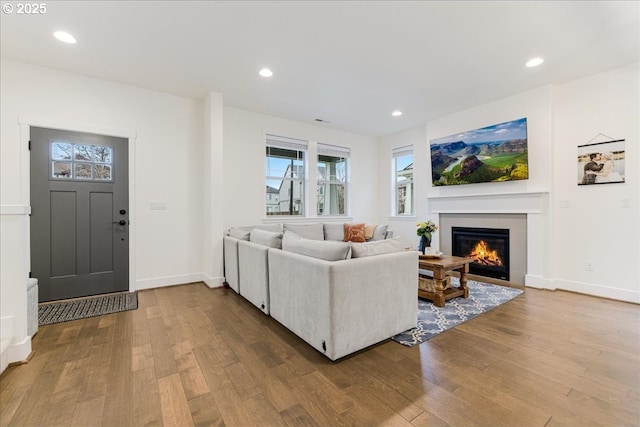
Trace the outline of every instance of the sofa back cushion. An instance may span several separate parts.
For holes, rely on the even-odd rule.
[[[337,241],[344,241],[344,223],[324,223],[324,240]]]
[[[405,246],[400,237],[389,239],[376,241],[372,241],[364,243],[352,243],[351,247],[352,251],[352,257],[356,258],[379,255],[396,252],[401,252],[405,250]]]
[[[259,244],[273,248],[282,249],[282,243],[283,233],[279,232],[275,232],[258,229],[253,229],[250,234],[250,240],[251,242]]]
[[[296,224],[284,223],[284,231],[291,231],[297,235],[304,238],[308,239],[317,240],[324,240],[324,228],[322,223],[306,224]]]
[[[275,224],[263,224],[250,226],[238,227],[233,227],[229,229],[228,235],[237,239],[242,240],[250,240],[250,232],[255,229],[259,229],[273,232],[277,232],[282,233],[282,224],[277,223]]]
[[[274,232],[278,233],[282,233],[283,229],[282,224],[278,223],[273,223],[275,224],[261,224],[254,227],[252,228],[256,228],[262,230]]]
[[[233,227],[229,229],[229,236],[240,240],[244,240],[248,241],[250,237],[250,228],[246,227]]]
[[[284,233],[282,244],[282,250],[328,261],[335,261],[349,259],[351,256],[351,247],[349,243],[344,242],[307,239],[300,236],[289,230]]]

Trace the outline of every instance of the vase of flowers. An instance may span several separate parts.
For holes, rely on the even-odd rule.
[[[420,241],[419,250],[425,255],[426,248],[431,246],[432,233],[438,230],[438,226],[432,221],[430,220],[425,222],[421,222],[417,224],[417,235],[421,237]]]

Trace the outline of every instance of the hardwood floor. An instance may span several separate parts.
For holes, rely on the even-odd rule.
[[[333,363],[229,289],[210,289],[199,283],[139,292],[139,310],[41,327],[33,342],[34,355],[27,364],[9,367],[0,378],[0,426],[337,426],[341,425],[446,426],[640,426],[640,306],[564,292],[528,290],[522,296],[411,349],[390,340]]]

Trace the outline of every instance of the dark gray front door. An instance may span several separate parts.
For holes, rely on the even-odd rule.
[[[98,135],[32,127],[30,135],[31,143],[31,267],[32,277],[38,278],[40,302],[129,290],[128,275],[128,164],[127,139]]]

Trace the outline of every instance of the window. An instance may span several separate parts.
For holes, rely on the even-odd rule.
[[[317,165],[317,215],[320,216],[346,215],[347,209],[346,209],[348,185],[347,176],[347,165],[350,154],[350,149],[323,144],[318,144],[317,149],[318,154]]]
[[[297,216],[304,216],[305,201],[304,197],[305,185],[305,156],[308,142],[300,140],[271,135],[267,135],[266,142],[266,216],[284,215]]]
[[[112,181],[112,147],[81,144],[74,144],[66,142],[54,141],[51,144],[50,156],[51,154],[51,169],[50,178],[56,180]]]
[[[413,215],[414,188],[413,167],[413,146],[400,147],[393,150],[394,184],[394,215]]]

